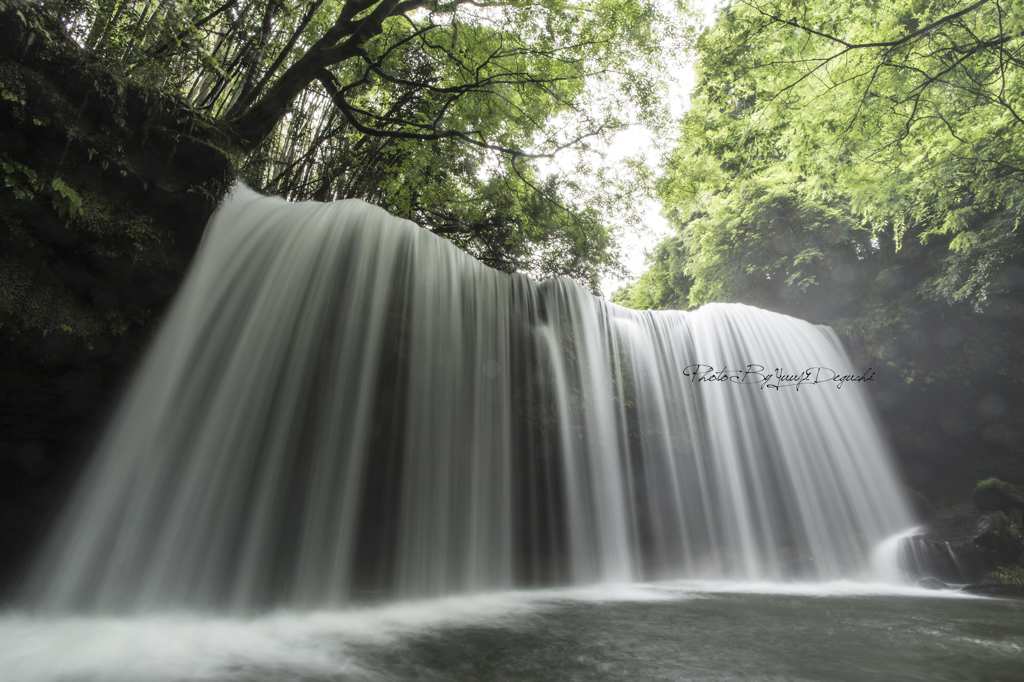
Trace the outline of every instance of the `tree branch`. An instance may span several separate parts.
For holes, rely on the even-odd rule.
[[[943,25],[951,22],[979,8],[992,0],[979,0],[973,4],[961,10],[941,18],[894,41],[887,41],[853,44],[831,35],[800,24],[794,19],[787,20],[764,11],[755,2],[744,2],[763,16],[775,22],[784,24],[843,46],[848,50],[883,47],[892,49],[930,32]]]
[[[348,102],[338,87],[334,77],[327,69],[322,69],[317,76],[331,100],[356,130],[362,134],[377,137],[431,141],[450,139],[456,139],[479,148],[498,152],[514,158],[553,158],[555,153],[571,145],[563,145],[551,153],[535,154],[487,142],[483,134],[478,131],[469,132],[448,130],[436,130],[433,124],[423,124],[388,118],[388,122],[421,129],[422,132],[399,130],[383,130],[364,125],[358,117],[359,110]],[[361,112],[370,116],[369,112]]]
[[[226,2],[207,16],[192,24],[175,36],[175,40],[179,42],[189,35],[193,30],[200,28],[211,21],[215,18],[235,5],[238,0],[228,0]],[[147,52],[147,56],[152,58],[157,56],[171,47],[170,41],[165,41]]]
[[[242,96],[227,114],[228,119],[239,115],[247,107],[258,98],[266,86],[276,73],[284,61],[291,52],[300,37],[325,0],[314,0],[287,43],[275,60],[266,71],[260,81],[247,93]]]

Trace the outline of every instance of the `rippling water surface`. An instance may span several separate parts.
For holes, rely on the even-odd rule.
[[[1024,601],[986,599],[852,583],[783,586],[711,583],[679,583],[553,591],[519,592],[393,604],[347,611],[302,613],[283,612],[247,619],[181,614],[126,618],[46,618],[10,612],[0,618],[0,682],[123,680],[166,682],[201,680],[250,681],[332,681],[407,680],[447,682],[642,680],[1001,680],[1017,682],[1024,678]]]

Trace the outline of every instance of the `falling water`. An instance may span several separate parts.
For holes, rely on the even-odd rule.
[[[567,279],[543,282],[491,270],[423,229],[362,202],[290,203],[237,187],[212,219],[194,265],[32,579],[28,590],[42,607],[110,611],[181,607],[247,611],[277,605],[326,607],[362,599],[427,596],[533,585],[598,583],[674,577],[831,579],[864,571],[871,546],[911,523],[886,451],[859,383],[795,381],[809,367],[851,374],[851,365],[831,329],[741,305],[711,305],[692,312],[635,312],[596,299]]]

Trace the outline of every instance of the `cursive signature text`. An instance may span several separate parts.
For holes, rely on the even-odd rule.
[[[726,365],[717,370],[711,365],[694,364],[683,369],[683,375],[690,378],[692,383],[708,382],[712,383],[757,384],[762,389],[771,388],[776,390],[793,387],[798,391],[802,386],[822,384],[833,384],[838,390],[847,382],[862,382],[873,381],[874,373],[871,368],[860,374],[843,374],[826,367],[813,367],[795,372],[787,371],[782,368],[766,371],[765,367],[757,364],[749,364],[743,369],[729,369]]]

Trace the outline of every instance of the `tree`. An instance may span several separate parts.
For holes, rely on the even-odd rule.
[[[470,1],[264,0],[0,0],[0,282],[0,480],[0,541],[11,551],[0,567],[0,584],[7,582],[36,539],[87,448],[81,439],[95,424],[159,320],[221,195],[239,175],[256,188],[295,199],[364,198],[420,223],[494,267],[544,276],[566,275],[595,290],[602,272],[616,267],[615,237],[605,209],[632,205],[630,194],[645,191],[643,168],[633,165],[609,171],[592,183],[579,173],[550,174],[541,162],[572,153],[582,170],[596,166],[602,141],[630,122],[663,123],[665,113],[658,92],[666,60],[688,34],[673,10],[665,15],[652,0],[474,2]]]
[[[1024,94],[1020,29],[1024,7],[1016,2],[958,0],[922,3],[897,0],[881,3],[765,2],[754,0],[737,3],[722,22],[729,30],[706,36],[711,68],[720,69],[734,96],[756,110],[758,130],[777,128],[789,168],[816,186],[812,189],[822,194],[845,192],[855,212],[869,221],[875,233],[886,231],[898,248],[910,238],[948,248],[943,270],[928,282],[932,292],[953,301],[968,300],[980,308],[1006,294],[998,274],[1007,263],[1022,256],[1015,231],[1024,178],[1024,149],[1021,144],[1021,98]]]
[[[444,235],[491,266],[543,275],[567,275],[594,289],[602,272],[619,267],[606,222],[587,209],[611,187],[584,187],[564,177],[546,181],[533,163],[569,148],[586,153],[631,122],[659,123],[665,116],[659,80],[672,45],[662,44],[665,38],[686,38],[680,19],[649,0],[625,0],[580,4],[558,0],[500,2],[317,0],[290,5],[280,0],[206,0],[172,3],[53,0],[46,5],[92,53],[134,79],[180,96],[223,134],[223,143],[243,157],[243,174],[256,188],[298,199],[365,198]],[[561,255],[543,245],[556,236],[574,248]],[[539,210],[530,197],[536,193],[561,211]]]
[[[666,278],[657,265],[646,274],[686,283],[660,300],[685,295],[690,306],[712,301],[742,301],[831,325],[843,336],[858,365],[878,370],[877,394],[909,481],[940,500],[968,494],[971,481],[996,473],[1018,481],[1024,474],[1021,372],[1024,367],[1024,310],[1019,303],[1024,276],[1020,230],[1019,123],[1015,116],[1021,91],[1016,3],[988,2],[758,2],[734,2],[698,40],[698,83],[658,190],[682,251]]]
[[[618,305],[639,310],[685,309],[689,307],[689,291],[692,285],[692,279],[684,272],[683,251],[677,238],[669,237],[658,244],[652,252],[647,255],[646,262],[648,269],[635,281],[622,287],[613,293],[610,300]]]

